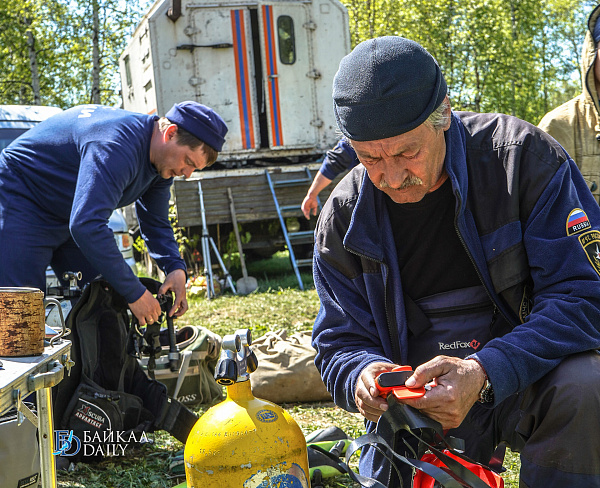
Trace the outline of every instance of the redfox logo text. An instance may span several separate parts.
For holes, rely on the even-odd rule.
[[[93,432],[83,431],[83,440],[74,435],[72,430],[56,430],[54,433],[54,444],[56,449],[53,453],[54,455],[69,456],[74,456],[83,450],[83,456],[90,456],[116,457],[125,455],[125,451],[131,442],[142,443],[149,442],[145,432],[137,433],[131,432],[113,431]]]
[[[480,347],[480,342],[475,339],[467,343],[459,340],[449,343],[438,342],[439,350],[449,350],[466,349],[471,348],[476,350]]]

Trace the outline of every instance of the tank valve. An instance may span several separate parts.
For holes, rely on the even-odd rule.
[[[225,386],[229,386],[235,383],[249,380],[249,374],[257,370],[258,362],[256,355],[250,348],[252,342],[251,331],[248,329],[239,329],[233,334],[227,335],[223,337],[221,349],[221,354],[215,370],[215,378],[218,384]]]

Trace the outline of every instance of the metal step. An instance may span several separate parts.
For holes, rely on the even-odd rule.
[[[265,172],[282,229],[283,234],[288,250],[290,256],[290,260],[298,281],[299,287],[302,291],[304,288],[299,269],[300,266],[308,266],[312,265],[312,259],[304,259],[296,260],[292,244],[310,244],[314,242],[314,231],[288,232],[285,220],[282,214],[287,211],[292,210],[298,210],[299,204],[283,206],[280,206],[277,197],[275,187],[288,187],[309,184],[313,181],[309,168],[305,167],[306,176],[302,178],[298,178],[274,181],[271,177],[271,173],[267,170]],[[319,201],[319,211],[321,207]]]
[[[283,180],[273,180],[272,182],[274,187],[286,187],[310,184],[312,180],[306,177],[302,177],[304,178],[295,179]]]
[[[280,206],[280,208],[281,212],[294,211],[301,210],[301,205],[287,205],[285,206]]]
[[[314,243],[314,231],[300,231],[298,232],[288,232],[288,236],[290,240],[294,244],[299,244]]]

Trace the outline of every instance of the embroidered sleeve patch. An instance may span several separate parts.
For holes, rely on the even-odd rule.
[[[590,262],[598,274],[600,275],[600,231],[593,230],[580,235],[578,238],[581,244],[587,255]]]
[[[578,233],[586,229],[592,227],[585,212],[582,209],[576,208],[569,213],[566,224],[566,230],[568,236]]]

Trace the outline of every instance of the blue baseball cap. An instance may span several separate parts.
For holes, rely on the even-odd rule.
[[[225,136],[228,130],[227,126],[221,117],[212,109],[204,105],[194,101],[186,101],[176,104],[166,113],[165,117],[207,144],[218,152],[220,152],[225,141]]]

